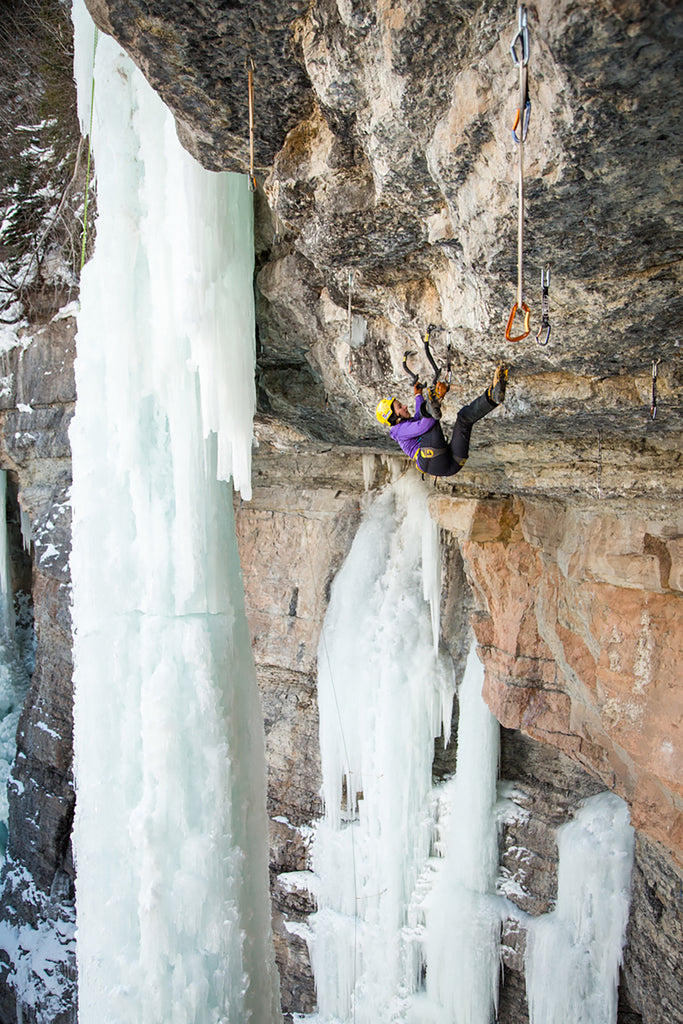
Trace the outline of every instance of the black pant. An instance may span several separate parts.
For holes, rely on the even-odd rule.
[[[498,406],[490,400],[485,392],[469,404],[460,409],[453,430],[450,443],[446,443],[440,421],[438,422],[420,439],[421,443],[417,456],[417,466],[424,472],[430,475],[441,477],[454,475],[459,472],[468,457],[472,425]]]

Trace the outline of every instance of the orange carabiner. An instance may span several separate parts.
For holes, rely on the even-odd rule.
[[[523,301],[520,305],[516,301],[512,308],[505,333],[505,340],[512,342],[517,342],[522,340],[528,336],[530,332],[530,309]],[[511,332],[515,318],[520,309],[524,314],[524,333],[516,336],[511,336]]]

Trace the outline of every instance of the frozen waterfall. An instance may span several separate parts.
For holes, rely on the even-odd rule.
[[[77,407],[71,433],[73,464],[74,745],[77,804],[74,838],[77,872],[79,1015],[80,1024],[208,1024],[226,1020],[268,1023],[282,1019],[270,929],[263,727],[243,600],[229,477],[248,498],[254,393],[253,235],[251,198],[246,177],[206,172],[178,145],[173,118],[114,40],[101,35],[96,48],[93,135],[98,210],[95,254],[82,275],[76,363]],[[79,114],[87,131],[93,69],[93,26],[80,0],[74,6]]]
[[[318,904],[308,937],[319,1002],[318,1014],[300,1020],[320,1024],[489,1024],[495,1019],[501,959],[500,936],[502,919],[512,915],[530,932],[527,977],[532,1024],[615,1024],[617,976],[628,913],[628,890],[633,843],[626,805],[611,793],[595,797],[559,833],[559,891],[556,911],[533,920],[497,893],[499,804],[497,790],[499,725],[482,698],[483,669],[473,646],[458,693],[459,712],[456,774],[442,784],[432,786],[433,738],[443,729],[449,735],[454,669],[434,643],[431,614],[440,593],[439,544],[427,509],[426,492],[417,476],[407,475],[370,500],[350,553],[335,580],[319,646],[319,706],[325,816],[316,829],[312,849],[314,876],[292,881],[311,888]]]
[[[74,742],[77,801],[74,842],[77,865],[79,1020],[84,1024],[218,1024],[222,1021],[274,1024],[282,1019],[270,929],[263,727],[244,608],[229,481],[249,497],[254,345],[252,204],[245,177],[204,172],[178,144],[173,118],[115,42],[102,36],[96,49],[93,136],[98,198],[96,254],[83,272],[77,343],[77,410],[73,425]],[[481,699],[482,668],[472,652],[461,689],[457,774],[439,787],[432,782],[434,737],[449,734],[454,685],[452,664],[439,648],[440,537],[427,511],[427,491],[415,474],[407,474],[370,501],[349,556],[334,584],[319,647],[320,726],[325,818],[317,826],[312,852],[318,907],[311,924],[310,945],[319,999],[318,1021],[369,1024],[489,1024],[496,1002],[502,898],[495,896],[498,726]],[[563,834],[557,911],[530,925],[529,984],[532,1019],[566,1024],[567,986],[547,986],[548,958],[565,958],[569,986],[579,977],[583,1003],[572,1003],[572,1024],[598,1013],[610,1024],[625,916],[628,835],[621,808],[609,797],[587,806]],[[80,0],[74,10],[80,122],[89,125],[94,29]]]
[[[481,701],[481,666],[472,652],[463,689],[474,696],[462,709],[461,729],[472,732],[473,766],[460,772],[462,799],[477,802],[483,787],[467,788],[477,772],[489,797],[475,812],[481,822],[453,829],[463,839],[444,855],[437,838],[448,805],[454,819],[463,808],[452,788],[431,786],[434,739],[442,730],[449,737],[455,675],[449,658],[439,651],[432,634],[439,621],[430,608],[438,607],[441,573],[436,528],[427,511],[427,490],[417,477],[409,474],[379,495],[368,508],[349,555],[334,584],[319,647],[319,705],[325,817],[318,827],[312,850],[319,910],[312,920],[311,953],[318,994],[320,1021],[352,1021],[363,1024],[447,1019],[435,1015],[442,993],[436,991],[433,1000],[420,995],[425,968],[429,979],[449,976],[437,963],[440,953],[430,945],[430,937],[443,938],[437,906],[427,907],[429,892],[445,884],[444,898],[450,900],[454,885],[479,885],[466,865],[480,859],[481,835],[496,852],[495,799],[498,725]],[[494,887],[497,859],[491,852],[479,891]],[[477,700],[483,709],[490,738],[483,746],[478,726],[482,716]],[[497,915],[492,934],[494,970],[498,969]],[[492,995],[484,984],[483,1013],[487,1013]],[[451,901],[445,913],[458,912]]]

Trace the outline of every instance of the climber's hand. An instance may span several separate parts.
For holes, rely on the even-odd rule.
[[[422,393],[423,389],[423,384],[422,384],[418,381],[416,381],[414,385],[414,394],[417,395]]]

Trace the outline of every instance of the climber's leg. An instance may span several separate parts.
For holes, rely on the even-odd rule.
[[[468,457],[471,432],[473,424],[495,409],[498,405],[490,400],[486,391],[467,406],[462,408],[458,413],[449,445],[454,458],[461,466]]]

